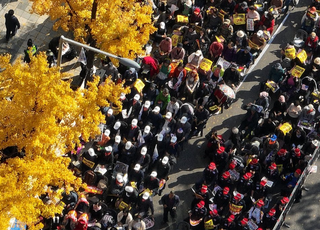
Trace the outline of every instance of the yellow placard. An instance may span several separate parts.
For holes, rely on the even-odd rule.
[[[215,225],[213,224],[213,220],[211,219],[207,221],[204,223],[204,228],[205,230],[209,230],[214,229]]]
[[[83,158],[82,162],[87,166],[90,168],[93,168],[95,164],[95,163],[85,158]]]
[[[233,16],[233,23],[236,25],[242,25],[246,24],[246,21],[245,14],[243,13],[239,14],[237,14]]]
[[[283,132],[284,136],[285,135],[291,131],[292,129],[292,127],[290,123],[286,122],[287,123],[282,124],[279,129]]]
[[[219,16],[223,22],[224,18],[224,17],[227,13],[221,9],[220,10],[218,14],[218,18]]]
[[[134,86],[137,90],[140,94],[145,86],[145,84],[139,79],[137,79],[134,84]]]
[[[204,70],[205,71],[209,71],[211,67],[212,63],[212,61],[208,59],[204,58],[204,60],[203,58],[200,64],[200,69]]]
[[[216,36],[215,37],[217,41],[217,42],[222,43],[224,43],[225,39],[222,35],[218,36],[220,37]]]
[[[180,23],[188,23],[188,16],[181,15],[177,15],[177,22]]]
[[[305,69],[297,65],[293,67],[290,71],[291,75],[294,77],[300,78],[301,77],[305,70]]]
[[[294,47],[290,47],[292,48],[286,48],[285,51],[285,56],[289,58],[290,59],[294,59],[296,56],[296,51]]]
[[[303,63],[305,62],[307,58],[307,54],[305,50],[301,50],[298,54],[297,52],[297,55],[296,55],[299,60]]]

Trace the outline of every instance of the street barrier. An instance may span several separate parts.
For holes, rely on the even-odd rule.
[[[289,197],[289,201],[277,221],[275,226],[274,226],[273,230],[280,230],[281,226],[284,224],[286,215],[291,209],[295,201],[296,194],[301,190],[304,183],[311,170],[313,163],[318,159],[319,155],[319,145],[315,150],[312,155],[312,157],[309,161],[307,166],[304,170],[299,179],[295,187]]]

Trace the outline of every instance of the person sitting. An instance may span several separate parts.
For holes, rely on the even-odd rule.
[[[225,60],[229,62],[233,62],[235,58],[236,54],[236,47],[234,43],[235,42],[229,41],[227,45],[228,46],[225,46],[222,52],[222,56]]]
[[[305,42],[305,48],[308,48],[312,50],[314,54],[315,53],[317,52],[318,45],[319,39],[319,38],[316,34],[315,32],[311,32],[309,36],[308,36],[306,41]]]
[[[235,64],[231,64],[231,66],[225,70],[223,77],[223,81],[226,82],[224,83],[233,88],[239,87],[238,86],[240,83],[240,74],[238,70],[237,71],[237,66]]]
[[[253,60],[253,57],[251,53],[250,52],[251,48],[249,46],[247,47],[245,48],[247,49],[242,49],[237,52],[236,57],[236,63],[241,66],[243,66],[247,68],[249,68],[249,67]]]
[[[224,48],[222,43],[218,41],[214,41],[210,46],[209,53],[210,51],[210,55],[211,61],[212,59],[215,63],[217,59],[221,56],[223,49]]]
[[[269,31],[270,35],[272,34],[274,29],[275,21],[274,15],[270,12],[269,12],[265,15],[264,13],[260,20],[257,24],[257,28],[258,30],[260,26],[265,26],[267,31]]]
[[[204,58],[201,50],[197,50],[197,51],[191,54],[188,58],[188,64],[192,69],[197,68],[198,68],[203,58]]]
[[[189,21],[190,19],[190,23],[194,24],[201,27],[203,22],[203,17],[202,17],[200,8],[196,7],[191,15]]]
[[[229,19],[225,19],[221,25],[220,26],[216,34],[217,36],[221,36],[226,40],[231,39],[231,38],[233,35],[233,26],[231,25],[231,21]]]
[[[173,48],[170,54],[171,56],[171,61],[174,62],[180,62],[184,60],[185,54],[186,52],[184,48],[183,49],[183,45],[182,43],[178,43],[176,47]]]
[[[250,47],[252,48],[251,53],[253,53],[257,52],[257,54],[259,54],[266,43],[266,41],[264,37],[264,34],[262,30],[260,30],[257,32],[252,34],[250,38],[249,37],[249,42],[248,42]]]
[[[284,115],[287,109],[287,104],[283,95],[280,95],[278,99],[278,100],[275,101],[273,107],[270,112],[269,115],[271,119],[277,120],[281,122],[284,118]]]
[[[247,35],[243,32],[245,31],[240,30],[235,33],[234,34],[231,40],[233,41],[237,49],[238,48],[242,49],[248,46],[248,41],[247,41],[248,39]]]

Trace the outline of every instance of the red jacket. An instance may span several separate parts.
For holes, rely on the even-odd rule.
[[[257,25],[259,27],[264,25],[266,27],[267,31],[269,31],[271,36],[271,33],[272,35],[274,29],[275,23],[275,19],[270,20],[268,17],[267,19],[265,15],[263,15]]]
[[[308,47],[309,47],[313,49],[316,49],[318,44],[319,39],[317,35],[313,40],[310,35],[309,37],[308,35],[307,41],[306,39],[305,46]]]

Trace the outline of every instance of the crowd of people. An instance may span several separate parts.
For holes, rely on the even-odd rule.
[[[159,28],[151,37],[154,41],[152,45],[146,45],[146,56],[141,58],[141,70],[116,68],[110,60],[103,62],[101,84],[108,75],[116,82],[122,82],[132,90],[129,94],[119,96],[123,106],[121,111],[114,105],[100,110],[105,114],[105,123],[101,125],[101,134],[89,143],[84,143],[68,155],[72,158],[70,169],[89,186],[80,194],[73,192],[63,194],[64,211],[61,216],[42,220],[45,225],[44,229],[89,230],[113,229],[142,230],[153,226],[154,205],[152,197],[158,195],[163,206],[163,224],[168,223],[168,214],[176,222],[176,211],[181,200],[173,191],[163,195],[170,172],[193,136],[203,136],[203,131],[211,114],[220,113],[229,106],[234,98],[222,90],[223,85],[236,92],[243,75],[271,37],[278,15],[288,11],[291,1],[272,0],[267,3],[254,0],[242,1],[228,0],[190,1],[152,1],[155,14],[160,15],[156,24]],[[320,4],[315,0],[302,19],[302,27],[309,35],[298,51],[292,42],[282,49],[283,59],[272,67],[266,82],[261,83],[261,92],[257,100],[245,106],[247,112],[239,128],[234,127],[229,138],[225,141],[214,129],[206,136],[208,141],[204,156],[210,161],[194,187],[194,198],[190,207],[189,216],[185,219],[191,229],[221,229],[225,230],[272,229],[287,203],[290,195],[318,144],[313,134],[318,131],[317,111],[319,94],[317,88],[320,66],[318,54],[318,11]],[[271,195],[279,184],[282,196],[271,206]],[[51,42],[51,56],[56,55],[57,39]],[[36,47],[30,39],[27,52],[36,52]],[[301,200],[301,189],[297,194],[296,201]],[[14,32],[11,28],[7,34],[8,39]],[[277,98],[272,107],[271,95]]]

